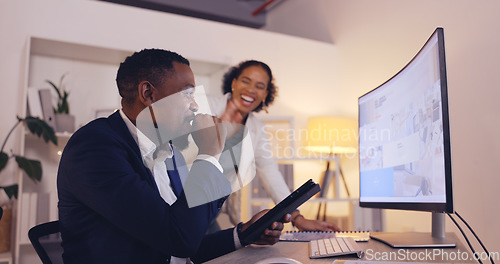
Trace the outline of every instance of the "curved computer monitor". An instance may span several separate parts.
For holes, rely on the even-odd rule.
[[[411,210],[453,213],[450,137],[443,28],[437,28],[416,56],[400,71],[386,82],[369,92],[359,97],[359,158],[360,180],[360,206],[374,208]],[[444,217],[442,222],[444,230]]]

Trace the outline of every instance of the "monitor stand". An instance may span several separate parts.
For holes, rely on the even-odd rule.
[[[395,233],[388,232],[373,234],[370,235],[371,238],[382,242],[394,248],[447,248],[456,247],[456,242],[452,239],[445,236],[445,213],[432,213],[432,235],[428,233],[412,232],[393,232]]]

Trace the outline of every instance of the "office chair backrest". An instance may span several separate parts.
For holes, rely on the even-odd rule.
[[[28,236],[34,248],[37,253],[43,264],[62,264],[62,253],[61,240],[59,234],[59,221],[53,221],[51,222],[43,223],[33,227],[28,231]]]

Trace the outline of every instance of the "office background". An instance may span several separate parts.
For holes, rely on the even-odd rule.
[[[295,116],[295,128],[305,128],[308,116],[327,115],[357,117],[357,97],[379,85],[400,70],[416,53],[437,26],[444,27],[445,33],[451,122],[455,207],[472,225],[491,251],[500,251],[500,230],[496,225],[500,220],[497,191],[500,184],[498,161],[500,157],[500,140],[496,138],[500,127],[497,116],[500,96],[500,37],[498,33],[500,2],[492,0],[471,1],[465,0],[413,0],[409,1],[387,0],[331,0],[285,1],[270,12],[266,26],[259,30],[91,0],[34,0],[12,1],[0,1],[0,116],[3,124],[0,128],[0,135],[5,135],[18,114],[23,112],[24,89],[26,85],[26,44],[30,36],[132,51],[150,47],[158,47],[176,51],[191,59],[227,65],[235,64],[244,59],[255,58],[268,62],[275,72],[277,82],[281,89],[280,95],[270,114]],[[386,211],[386,231],[430,231],[430,214],[405,211]],[[349,186],[357,186],[356,160],[346,161]],[[115,90],[114,81],[101,79],[86,80],[85,86],[105,85],[111,95]],[[20,149],[18,133],[9,143],[8,148]],[[1,182],[10,181],[4,174],[15,169],[11,167],[2,172]],[[54,79],[64,72],[47,72]],[[447,230],[457,231],[448,220]],[[103,70],[112,73],[112,66]]]

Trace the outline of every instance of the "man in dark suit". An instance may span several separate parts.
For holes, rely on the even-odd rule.
[[[117,84],[122,100],[122,109],[107,117],[94,120],[74,133],[66,146],[61,159],[57,179],[60,225],[64,251],[64,263],[184,263],[188,261],[203,262],[242,247],[238,234],[263,214],[256,215],[247,223],[206,236],[204,235],[209,224],[217,214],[227,196],[231,191],[218,162],[226,133],[223,126],[214,127],[214,118],[208,115],[194,114],[198,107],[190,93],[195,88],[194,77],[187,60],[176,53],[163,50],[152,49],[134,53],[121,64],[117,74]],[[155,122],[153,103],[175,95],[179,96],[166,112],[160,114],[168,116],[167,128],[176,138],[165,138],[158,144],[135,127],[138,116],[146,109]],[[175,148],[185,146],[190,132],[199,149],[199,155],[188,173],[181,154]],[[276,243],[283,227],[283,222],[274,222],[255,243],[272,244]],[[195,204],[189,202],[191,197],[185,194],[186,184],[190,187],[190,193],[198,193]],[[191,121],[193,126],[204,130],[191,131]],[[206,197],[206,202],[199,202],[200,198]],[[289,221],[289,214],[284,221]]]

